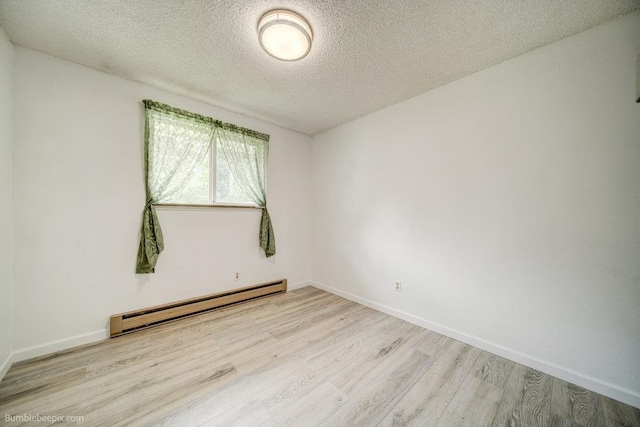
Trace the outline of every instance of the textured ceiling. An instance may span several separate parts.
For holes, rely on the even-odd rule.
[[[353,0],[281,0],[277,2],[264,0],[225,1],[209,0],[0,0],[0,24],[14,43],[86,66],[176,92],[310,135],[316,134],[549,43],[640,8],[640,0]],[[310,54],[300,62],[288,63],[275,60],[261,51],[256,34],[257,22],[264,12],[276,8],[291,9],[305,16],[313,27],[314,41]]]

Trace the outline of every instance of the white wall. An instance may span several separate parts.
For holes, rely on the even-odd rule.
[[[0,380],[10,365],[11,343],[12,277],[11,233],[12,211],[12,187],[11,182],[12,160],[12,97],[13,75],[13,46],[6,36],[2,28],[0,26]]]
[[[312,165],[312,277],[321,286],[617,398],[640,407],[640,104],[634,103],[636,51],[640,46],[640,12],[636,12],[380,111],[313,138]],[[394,292],[393,281],[402,280],[402,293]]]
[[[284,129],[153,88],[80,66],[23,48],[15,47],[14,144],[14,331],[13,346],[17,360],[105,337],[109,316],[115,313],[286,277],[291,285],[309,280],[309,194],[310,138]],[[267,260],[258,245],[259,210],[201,209],[157,209],[165,239],[165,248],[153,275],[134,275],[141,214],[145,200],[142,161],[144,122],[142,101],[145,97],[266,133],[271,135],[268,175],[268,200],[277,243],[277,255]],[[233,273],[241,272],[241,280],[234,282]]]

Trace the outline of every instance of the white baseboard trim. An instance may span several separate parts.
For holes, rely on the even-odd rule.
[[[640,409],[640,393],[588,376],[572,370],[502,346],[442,325],[358,296],[318,282],[310,281],[310,285],[363,305],[441,334],[534,369],[630,405]]]
[[[12,362],[17,362],[68,349],[74,347],[103,340],[108,338],[108,333],[105,329],[96,331],[54,341],[40,345],[34,346],[19,350],[13,352]]]
[[[4,360],[0,366],[0,381],[2,380],[12,365],[13,363],[13,353],[9,353]]]
[[[309,281],[296,282],[298,283],[292,284],[287,284],[287,290],[294,290],[313,285],[313,282]]]

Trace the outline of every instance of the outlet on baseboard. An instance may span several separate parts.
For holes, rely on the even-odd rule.
[[[240,273],[238,272],[236,272],[234,276],[234,280],[236,280],[236,281],[240,279]]]
[[[395,289],[397,292],[401,292],[402,288],[402,282],[400,281],[396,281],[395,284]]]

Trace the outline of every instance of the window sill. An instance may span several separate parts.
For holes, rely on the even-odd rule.
[[[153,206],[163,208],[221,208],[244,209],[255,209],[262,210],[263,208],[259,206],[252,205],[236,204],[215,204],[211,205],[197,204],[183,204],[161,203],[154,203]]]

